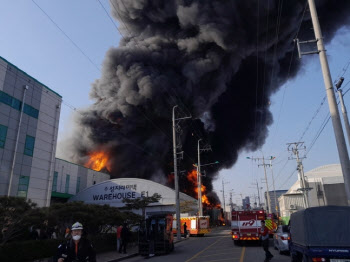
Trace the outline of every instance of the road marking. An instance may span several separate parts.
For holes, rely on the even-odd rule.
[[[233,259],[237,259],[235,258],[228,258],[224,259],[212,260],[205,261],[207,262],[211,262],[224,261],[232,261]]]
[[[218,242],[223,239],[222,237],[220,238],[212,244],[206,248],[196,254],[192,257],[189,259],[185,261],[188,262],[194,259],[199,255],[214,245]]]
[[[235,253],[231,252],[227,252],[225,253],[218,253],[202,256],[199,257],[201,258],[206,257],[219,255],[230,254],[235,255]]]
[[[242,252],[240,258],[240,262],[243,262],[244,261],[245,249],[245,245],[242,249]]]

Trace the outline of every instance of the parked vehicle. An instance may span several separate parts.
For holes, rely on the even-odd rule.
[[[284,252],[289,252],[289,239],[290,241],[289,227],[286,225],[279,225],[275,233],[273,239],[274,244],[274,248],[279,251],[280,254]]]
[[[181,235],[184,235],[184,223],[186,223],[187,227],[187,233],[191,236],[204,236],[204,234],[206,234],[210,233],[209,220],[209,216],[190,216],[188,217],[182,217],[180,218],[181,224]],[[173,222],[173,233],[177,235],[176,223],[176,219],[174,219]]]
[[[174,248],[174,239],[172,229],[173,218],[172,214],[165,213],[161,212],[154,212],[153,214],[149,215],[147,219],[141,222],[139,230],[139,254],[145,256],[150,255],[151,248],[155,255],[159,255],[164,254],[171,252]]]
[[[232,228],[232,239],[235,245],[240,244],[241,240],[255,241],[259,241],[259,230],[261,226],[261,220],[265,220],[265,212],[262,210],[248,210],[244,211],[232,211],[231,230]]]
[[[324,206],[322,207],[314,207],[305,209],[292,214],[290,220],[290,246],[291,262],[308,261],[345,262],[350,260],[350,207],[346,206]]]

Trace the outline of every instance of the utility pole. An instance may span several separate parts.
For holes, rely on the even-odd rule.
[[[265,180],[266,181],[267,197],[268,213],[270,214],[272,213],[271,208],[271,203],[269,191],[267,175],[266,170],[266,166],[268,166],[270,165],[265,163],[265,160],[264,155],[262,158],[246,157],[247,159],[256,160],[262,160],[262,164],[258,164],[258,166],[263,166],[264,170]],[[269,159],[268,159],[269,161],[272,157]]]
[[[274,198],[275,209],[278,217],[279,214],[279,210],[278,205],[276,192],[275,187],[275,183],[273,171],[272,164],[272,160],[276,158],[272,156],[271,156],[270,160],[270,164],[269,164],[271,172],[273,184]]]
[[[175,110],[178,106],[177,105],[173,107],[172,113],[172,117],[173,137],[173,144],[174,164],[174,170],[175,190],[176,210],[176,220],[177,236],[177,240],[181,240],[181,235],[180,214],[180,208],[179,189],[179,185],[177,169],[177,146],[178,148],[176,141],[176,129],[178,126],[178,121],[190,118],[192,116],[180,118],[176,118]]]
[[[258,186],[258,182],[256,179],[256,183],[253,183],[251,184],[255,186],[256,184],[258,195],[258,199],[259,207],[261,207],[260,195],[259,184]]]
[[[201,183],[201,178],[200,161],[200,143],[201,139],[199,139],[198,142],[198,155],[197,172],[197,176],[198,194],[198,206],[199,216],[203,216],[202,201]]]
[[[329,108],[333,126],[337,147],[344,180],[345,189],[347,200],[348,205],[350,205],[350,163],[343,130],[340,119],[339,111],[338,110],[333,86],[328,63],[325,47],[324,47],[322,34],[318,19],[317,12],[314,0],[308,0],[309,7],[315,35],[315,40],[307,41],[305,42],[317,42],[317,51],[311,52],[301,53],[299,44],[302,43],[297,40],[299,56],[306,54],[317,53],[319,54],[320,62],[322,70],[325,87],[328,100]]]
[[[343,94],[342,91],[341,86],[344,80],[344,77],[341,77],[337,83],[336,86],[338,92],[339,100],[340,100],[343,117],[344,122],[346,131],[347,133],[348,141],[350,147],[350,127],[346,109],[343,98]]]
[[[310,189],[306,187],[306,183],[304,173],[302,161],[301,159],[304,159],[299,157],[299,150],[302,145],[303,147],[304,142],[294,142],[292,143],[288,143],[288,151],[290,151],[296,156],[297,164],[297,168],[299,175],[300,173],[301,188],[297,190],[300,190],[301,192],[302,190],[305,207],[306,208],[308,208],[309,207],[307,191]],[[305,149],[305,148],[306,147],[302,148]],[[294,158],[289,158],[292,159]]]
[[[197,172],[197,177],[198,195],[198,204],[199,216],[203,216],[203,212],[202,197],[202,190],[201,192],[202,184],[201,180],[202,174],[201,176],[201,171],[200,166],[201,168],[200,159],[200,152],[205,151],[210,151],[211,149],[212,148],[208,145],[204,146],[201,150],[200,145],[200,141],[203,139],[199,139],[198,142],[198,155]]]
[[[230,204],[231,210],[230,208],[231,214],[233,209],[232,197],[232,193],[233,193],[231,189],[230,194]]]
[[[223,206],[224,215],[225,223],[226,221],[226,211],[225,196],[224,189],[224,185],[229,183],[230,182],[225,182],[225,184],[223,178],[222,180],[222,184],[223,190],[222,188],[223,196],[223,204],[224,208]]]

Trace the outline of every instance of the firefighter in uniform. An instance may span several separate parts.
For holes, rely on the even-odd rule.
[[[263,250],[265,251],[265,262],[270,261],[273,257],[273,256],[269,250],[269,234],[268,229],[265,225],[265,221],[263,219],[261,222],[261,227],[260,232],[262,243]]]
[[[96,254],[92,245],[86,238],[82,238],[82,233],[83,227],[81,223],[77,222],[72,225],[71,230],[71,234],[72,238],[63,244],[59,245],[57,254],[57,258],[58,258],[57,262],[96,262]]]

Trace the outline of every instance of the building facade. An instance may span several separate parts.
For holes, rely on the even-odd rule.
[[[59,120],[62,97],[52,90],[4,59],[0,57],[0,175],[0,195],[19,196],[29,198],[41,206],[48,205],[50,198],[49,184],[54,165]]]
[[[41,206],[50,206],[51,198],[56,201],[66,201],[68,197],[74,195],[79,191],[94,184],[110,178],[110,176],[60,159],[55,159],[60,112],[62,97],[51,89],[12,64],[0,56],[0,196],[17,196],[29,199]]]
[[[175,197],[175,192],[173,189],[158,183],[148,180],[136,178],[118,178],[105,181],[89,187],[81,191],[70,199],[69,201],[81,201],[88,204],[97,204],[104,205],[106,204],[115,207],[124,207],[125,205],[123,202],[124,199],[134,199],[151,196],[156,193],[162,196],[159,202],[150,204],[145,211],[148,212],[156,212],[161,211],[173,213],[175,212],[175,206],[176,202]],[[187,211],[189,213],[194,214],[198,212],[197,200],[185,194],[180,192],[179,196],[180,200],[180,203],[186,202],[193,203],[192,210],[191,212]],[[142,214],[142,210],[133,210],[134,213]]]
[[[52,183],[52,202],[63,202],[78,193],[82,190],[93,185],[110,179],[110,175],[90,169],[84,167],[61,159],[55,158],[55,164]]]
[[[279,201],[281,209],[281,216],[289,218],[292,213],[305,208],[307,200],[307,206],[312,207],[330,205],[347,205],[347,200],[345,190],[344,181],[340,164],[332,164],[319,167],[305,173],[306,182],[308,190],[306,196],[306,201],[301,189],[301,182],[299,178],[287,192],[279,198]]]
[[[272,213],[277,214],[277,211],[280,210],[278,199],[281,195],[285,194],[288,190],[276,190],[274,191],[269,191],[270,202],[271,204],[271,209]],[[270,210],[268,208],[269,203],[268,205],[267,196],[267,192],[264,192],[265,203],[267,203],[266,206],[266,210]]]

